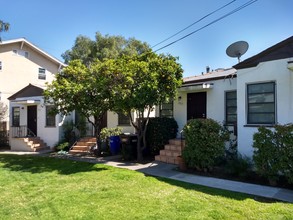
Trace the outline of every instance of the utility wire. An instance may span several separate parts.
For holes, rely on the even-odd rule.
[[[172,45],[180,41],[197,32],[198,32],[203,29],[223,19],[237,12],[250,5],[254,3],[259,0],[251,0],[249,1],[235,9],[228,13],[215,20],[192,32],[172,42],[154,51],[155,52],[156,52]]]
[[[199,19],[193,23],[189,25],[183,29],[177,32],[171,36],[160,42],[151,47],[152,48],[153,48],[172,38],[175,36],[176,36],[192,26],[196,24],[213,14],[217,12],[231,4],[237,0],[234,0],[221,7],[213,11]]]

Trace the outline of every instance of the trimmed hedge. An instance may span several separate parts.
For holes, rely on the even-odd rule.
[[[287,179],[289,183],[293,183],[293,124],[288,124],[286,125],[276,125],[273,129],[269,129],[265,127],[259,127],[258,132],[254,134],[253,139],[253,143],[254,153],[253,158],[256,167],[256,171],[261,175],[273,181],[277,181],[280,174],[284,175]]]
[[[195,168],[199,170],[203,170],[206,171],[212,168],[215,164],[217,159],[225,155],[225,141],[229,141],[229,134],[225,128],[219,123],[212,119],[193,119],[188,121],[183,130],[185,138],[185,147],[183,151],[183,157],[189,167]]]
[[[160,150],[164,149],[164,145],[167,144],[170,139],[176,138],[177,130],[178,132],[178,127],[177,123],[174,118],[166,118],[157,117],[153,118],[150,118],[148,124],[146,135],[147,144],[149,148],[152,155],[158,155]]]

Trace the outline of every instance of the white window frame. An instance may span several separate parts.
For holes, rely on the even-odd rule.
[[[27,58],[29,57],[29,52],[27,51],[15,49],[13,49],[13,54],[17,56],[21,56]]]
[[[45,121],[45,126],[48,127],[56,127],[56,115],[53,115],[55,116],[49,114],[50,110],[53,106],[51,105],[46,105],[46,111],[45,109],[46,114]]]
[[[277,110],[276,106],[277,106],[276,82],[274,81],[268,81],[264,82],[248,83],[246,85],[246,99],[247,113],[246,117],[247,125],[275,125],[277,122]],[[251,93],[249,95],[249,86],[257,85],[261,85],[262,84],[273,84],[273,91],[271,92],[267,92],[267,91]],[[265,101],[267,100],[256,102],[250,102],[250,95],[263,95],[261,94],[266,95],[264,94],[269,94],[273,95],[273,101]],[[253,114],[255,115],[260,114],[258,115],[264,114],[262,115],[269,114],[273,114],[273,120],[271,121],[264,121],[260,120],[258,121],[254,121],[250,119],[250,115],[254,115]],[[275,110],[269,112],[267,111],[256,111],[254,112],[249,109],[254,105],[254,106],[269,105],[267,104],[272,104],[274,105],[273,109]]]
[[[39,68],[38,71],[38,79],[41,80],[46,80],[46,69],[44,68]]]

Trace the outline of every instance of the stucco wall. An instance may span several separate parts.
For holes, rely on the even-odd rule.
[[[47,59],[47,58],[28,47],[24,44],[23,48],[20,49],[22,43],[12,43],[14,44],[0,45],[0,60],[2,63],[2,70],[0,70],[0,91],[2,95],[1,101],[5,103],[8,107],[9,103],[7,98],[26,86],[30,83],[35,85],[44,86],[46,82],[50,82],[54,79],[54,74],[58,72],[59,65]],[[39,68],[46,68],[46,80],[42,80],[38,79]],[[14,49],[18,50],[27,51],[28,53],[28,58],[13,53]]]
[[[59,114],[55,116],[55,121],[56,125],[52,127],[47,127],[46,124],[46,109],[43,98],[41,97],[24,97],[22,98],[18,98],[17,101],[26,100],[26,99],[35,100],[40,100],[40,103],[35,104],[33,105],[37,105],[37,136],[41,138],[49,147],[53,148],[55,145],[60,139],[62,130],[59,124],[62,120],[62,118]],[[23,125],[27,126],[27,112],[28,104],[22,104],[11,102],[10,115],[12,117],[12,107],[20,107],[20,126]],[[18,150],[22,149],[20,145],[23,144],[23,143],[13,138],[12,134],[12,130],[10,130],[10,141],[11,149],[14,150]],[[72,115],[68,115],[65,120],[72,120]],[[12,119],[10,121],[10,127],[12,124]]]
[[[182,98],[174,101],[174,117],[177,122],[179,127],[178,131],[180,132],[183,128],[187,121],[187,93],[203,92],[207,92],[207,118],[211,118],[221,123],[225,120],[225,91],[231,91],[236,90],[236,78],[228,78],[207,82],[205,83],[213,83],[212,88],[207,89],[203,89],[202,86],[198,86],[195,88],[190,90],[189,91],[187,87],[183,92],[180,88],[178,96]],[[181,135],[178,133],[178,137]]]
[[[276,81],[276,122],[280,124],[293,123],[293,87],[293,72],[287,68],[287,62],[291,59],[281,59],[283,60],[278,60],[261,63],[256,67],[246,69],[242,69],[237,71],[237,100],[238,122],[238,148],[239,152],[248,156],[253,156],[253,150],[252,146],[253,140],[253,134],[257,131],[257,127],[252,127],[247,126],[247,114],[246,91],[246,85],[250,83],[259,83],[263,82]]]

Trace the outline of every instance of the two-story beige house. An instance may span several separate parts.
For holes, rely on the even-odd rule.
[[[54,145],[59,139],[59,132],[58,124],[60,120],[60,116],[49,116],[48,111],[50,107],[45,104],[42,97],[42,93],[46,83],[50,83],[58,72],[65,66],[65,64],[39,48],[24,38],[4,41],[0,42],[0,96],[1,102],[9,106],[9,111],[6,118],[7,123],[6,127],[10,129],[9,142],[12,150],[30,150],[35,151],[41,143],[34,143],[22,137],[36,136],[41,138],[49,146]]]

